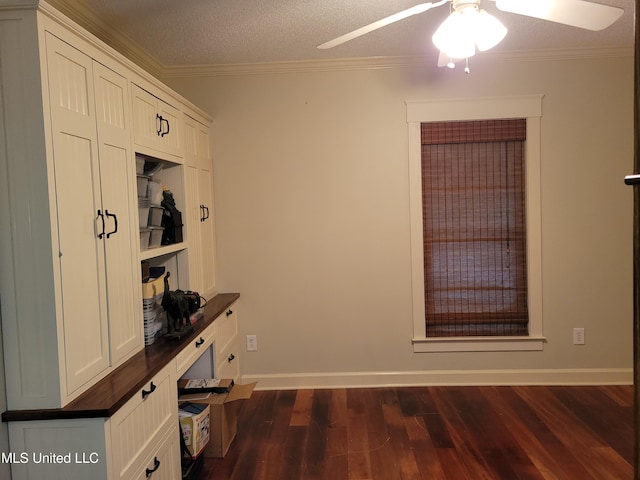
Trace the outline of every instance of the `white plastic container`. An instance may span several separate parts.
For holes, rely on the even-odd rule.
[[[159,227],[148,227],[152,230],[151,231],[148,249],[149,248],[156,248],[160,246],[164,229],[165,228]]]
[[[140,231],[140,250],[144,250],[148,249],[151,231],[151,229],[149,228],[141,228]]]
[[[160,205],[163,199],[163,186],[160,182],[149,181],[147,185],[147,191],[146,196],[150,199],[151,203],[156,205]]]
[[[139,228],[147,228],[149,219],[150,203],[148,199],[144,198],[138,198],[139,214]]]
[[[150,205],[148,223],[148,225],[154,227],[158,227],[162,226],[162,220],[164,209],[162,206],[156,205]]]
[[[141,175],[137,175],[137,196],[140,198],[145,198],[147,197],[148,189],[148,185],[149,181],[148,177]]]
[[[137,175],[144,175],[145,158],[141,156],[136,154],[136,171]]]

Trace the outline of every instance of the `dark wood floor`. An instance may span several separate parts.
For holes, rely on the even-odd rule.
[[[257,391],[241,408],[237,437],[224,459],[204,460],[196,480],[285,480],[312,479],[349,480],[369,479],[390,480],[502,480],[529,479],[624,480],[633,478],[634,437],[633,428],[633,386],[583,387],[537,387],[424,387],[279,391]]]

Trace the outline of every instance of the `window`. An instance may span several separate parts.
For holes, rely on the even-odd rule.
[[[409,133],[409,147],[414,348],[415,352],[460,351],[540,350],[543,346],[542,317],[540,208],[540,120],[542,109],[542,96],[503,97],[407,102],[407,118]],[[437,140],[435,145],[423,145],[423,124],[438,122],[474,125],[482,124],[495,125],[497,120],[510,122],[514,119],[520,134],[496,138],[490,142],[466,142]],[[508,223],[506,233],[502,227],[491,232],[484,232],[480,240],[460,241],[460,236],[467,233],[459,229],[478,222],[471,212],[487,214],[496,204],[489,193],[473,182],[483,176],[495,188],[495,177],[504,178],[506,174],[511,176],[508,184],[502,186],[502,197],[509,196],[510,201],[497,207],[503,220]],[[434,163],[431,167],[437,178],[425,177],[423,186],[423,150],[431,150],[430,157]],[[459,173],[477,167],[469,164],[470,159],[481,159],[483,165],[494,170],[464,175]],[[441,228],[456,216],[463,220],[450,231]],[[490,315],[482,308],[468,307],[473,303],[487,303],[493,303]],[[429,200],[426,212],[423,193],[436,194],[441,198]],[[516,162],[508,164],[512,171],[504,171],[506,157],[516,157]],[[444,178],[456,188],[440,188]],[[453,278],[463,270],[467,270],[465,280]],[[456,326],[461,316],[465,327]],[[505,277],[497,279],[496,272],[505,273]],[[453,215],[454,209],[466,213]],[[465,151],[463,155],[454,152],[461,149]]]
[[[524,160],[524,148],[526,137],[526,119],[507,119],[425,123],[421,124],[422,163],[422,195],[424,258],[425,318],[427,337],[473,336],[528,336]]]

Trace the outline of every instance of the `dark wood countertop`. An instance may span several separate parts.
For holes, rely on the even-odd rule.
[[[2,413],[2,422],[20,421],[110,417],[141,389],[183,349],[198,337],[218,316],[226,311],[239,297],[239,293],[225,293],[217,295],[208,301],[204,309],[204,318],[196,323],[192,332],[180,340],[157,339],[155,343],[145,348],[66,406],[58,409],[20,410],[10,410]]]

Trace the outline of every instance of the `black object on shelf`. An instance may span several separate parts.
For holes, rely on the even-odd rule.
[[[164,245],[168,245],[176,243],[181,243],[183,240],[183,233],[182,229],[183,225],[182,218],[182,214],[176,207],[175,200],[171,191],[165,190],[163,193],[163,199],[161,204],[164,209],[162,220],[162,226],[164,229],[161,243]]]

